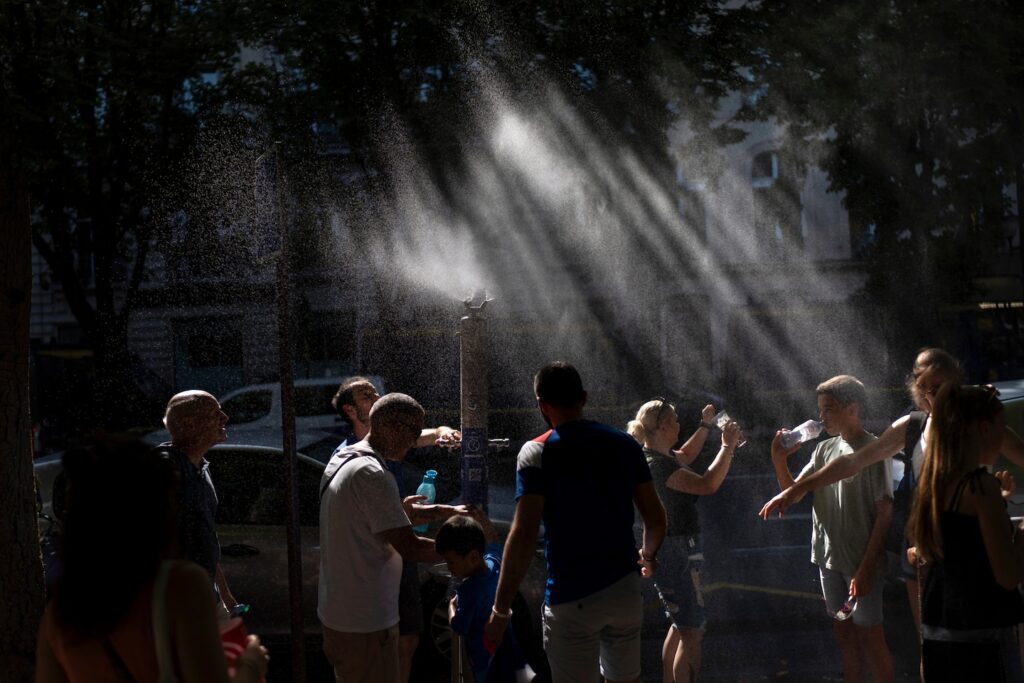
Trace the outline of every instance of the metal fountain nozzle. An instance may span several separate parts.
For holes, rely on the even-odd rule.
[[[473,291],[472,295],[468,298],[463,300],[464,305],[470,312],[482,312],[488,302],[493,300],[487,297],[485,289],[479,289]]]

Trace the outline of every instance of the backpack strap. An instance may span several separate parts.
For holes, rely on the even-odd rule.
[[[344,465],[358,457],[363,456],[370,456],[371,454],[364,451],[354,451],[344,458],[336,461],[332,458],[325,470],[320,490],[320,499],[322,500],[323,496],[335,477]]]
[[[905,441],[903,451],[904,461],[908,463],[912,462],[914,450],[923,432],[929,415],[923,411],[911,411],[905,433]]]

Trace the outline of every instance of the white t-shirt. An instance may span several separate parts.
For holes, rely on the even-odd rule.
[[[914,474],[914,479],[915,483],[919,479],[924,459],[924,455],[927,445],[927,434],[931,419],[930,414],[925,422],[919,439],[914,448],[911,458]]]
[[[318,598],[318,616],[324,625],[334,630],[349,633],[368,633],[392,627],[399,622],[398,598],[403,559],[392,546],[381,539],[377,533],[411,524],[404,510],[395,479],[385,468],[380,456],[364,441],[344,448],[334,455],[326,468],[321,490],[340,464],[344,463],[322,494],[320,504],[320,564]]]

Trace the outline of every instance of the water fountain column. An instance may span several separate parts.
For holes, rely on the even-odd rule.
[[[483,292],[479,292],[464,302],[466,314],[460,321],[461,430],[462,434],[462,457],[461,482],[462,500],[467,504],[478,506],[487,511],[488,492],[486,458],[489,443],[487,430],[488,416],[487,331],[486,319],[482,314],[488,300]]]

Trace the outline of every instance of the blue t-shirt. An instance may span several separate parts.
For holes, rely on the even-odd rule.
[[[484,647],[483,640],[484,627],[490,617],[499,578],[502,552],[502,545],[492,542],[486,546],[483,558],[486,568],[483,572],[465,578],[456,590],[456,608],[451,624],[452,630],[464,636],[470,656],[474,672],[482,673],[486,671],[491,660],[491,656]],[[507,628],[494,661],[506,662],[515,669],[522,668],[525,662],[519,654],[519,647],[511,628]],[[514,653],[512,657],[501,656],[504,652]],[[497,672],[489,672],[488,680],[492,679]]]
[[[640,445],[629,435],[612,427],[589,420],[567,422],[523,445],[518,457],[516,500],[527,494],[544,496],[543,520],[545,531],[545,549],[548,571],[545,600],[550,606],[577,600],[606,588],[639,568],[637,550],[633,531],[635,491],[638,485],[651,480],[651,473]]]

